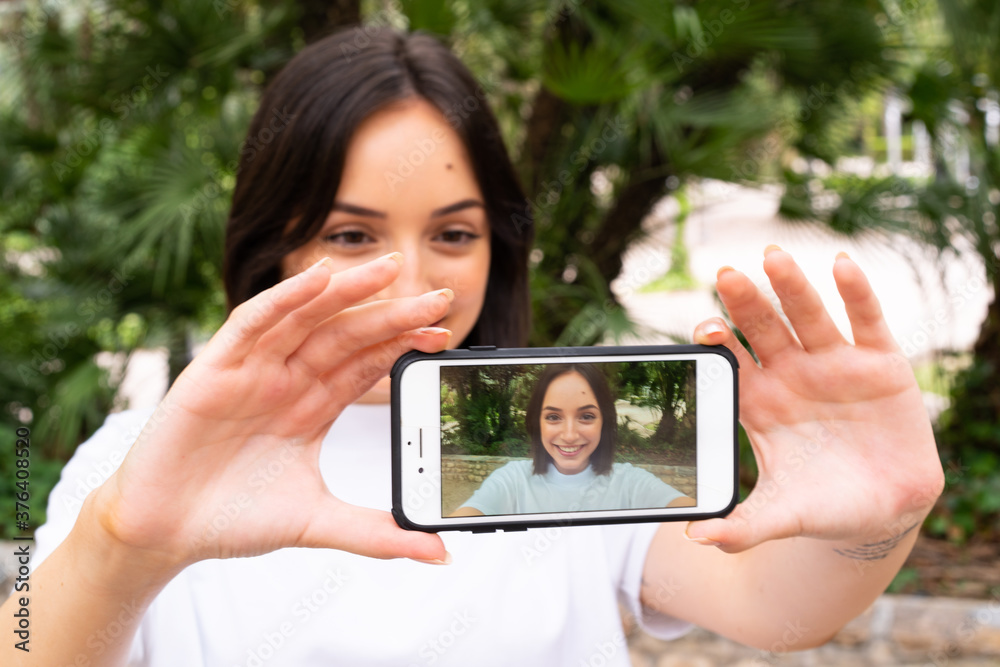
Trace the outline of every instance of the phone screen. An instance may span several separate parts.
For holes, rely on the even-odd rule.
[[[444,365],[440,367],[440,449],[441,517],[516,515],[697,506],[698,414],[696,360],[608,361],[586,362],[573,360],[526,364]]]

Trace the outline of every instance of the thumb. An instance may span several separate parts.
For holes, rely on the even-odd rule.
[[[394,558],[407,558],[435,564],[447,564],[452,560],[438,534],[406,530],[399,527],[388,512],[356,506],[342,501],[331,495],[319,505],[296,546],[332,548],[370,557],[385,559]]]
[[[752,492],[747,499],[738,505],[727,517],[688,522],[684,535],[688,540],[708,546],[714,546],[727,553],[738,553],[770,540],[780,539],[798,534],[794,518],[790,515],[773,508],[774,503],[765,498],[763,504],[758,501],[763,499]]]

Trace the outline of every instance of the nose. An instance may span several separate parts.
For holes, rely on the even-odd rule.
[[[575,444],[575,440],[577,439],[577,430],[573,419],[565,419],[563,428],[562,437],[565,444]]]
[[[431,276],[431,267],[429,262],[421,257],[421,253],[415,248],[398,249],[403,255],[403,261],[399,275],[394,282],[377,294],[377,298],[381,299],[398,298],[419,295],[435,289]]]

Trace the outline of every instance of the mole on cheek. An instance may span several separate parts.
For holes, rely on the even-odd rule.
[[[446,169],[451,170],[453,167],[451,163],[447,163],[446,165]]]

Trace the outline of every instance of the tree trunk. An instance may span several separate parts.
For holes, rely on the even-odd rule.
[[[566,120],[569,105],[542,86],[534,99],[531,115],[527,122],[526,132],[519,161],[522,167],[522,176],[529,198],[533,200],[537,197],[541,179],[553,145],[558,146],[560,142],[562,125]]]
[[[665,443],[672,444],[675,438],[675,434],[678,426],[676,417],[669,405],[661,406],[663,411],[660,421],[655,431],[650,437],[650,442],[655,445],[661,446]]]
[[[641,223],[652,207],[666,193],[666,176],[662,175],[663,160],[655,145],[651,151],[652,161],[646,168],[659,175],[654,177],[644,176],[645,169],[640,167],[635,169],[630,176],[628,182],[607,214],[590,246],[593,258],[602,277],[609,283],[617,277],[622,267],[622,256],[627,247],[641,233]]]
[[[973,347],[974,357],[989,364],[990,372],[994,377],[1000,379],[1000,272],[995,272],[992,279],[994,292],[993,298],[988,308],[986,317],[981,326],[980,333],[976,342]],[[1000,382],[993,382],[988,392],[987,403],[991,406],[993,416],[1000,415]]]
[[[302,29],[306,44],[310,44],[326,36],[340,27],[360,23],[361,19],[360,6],[360,0],[296,0],[299,11],[298,26]]]

